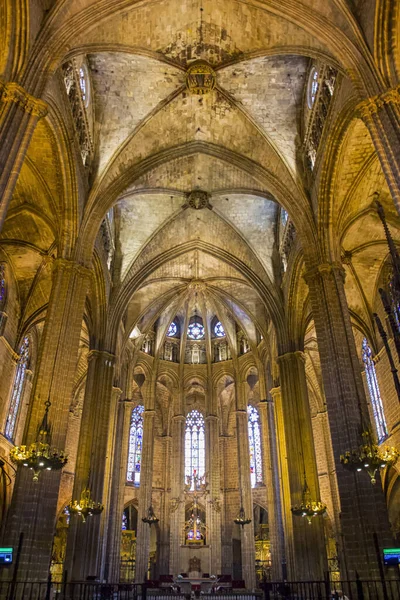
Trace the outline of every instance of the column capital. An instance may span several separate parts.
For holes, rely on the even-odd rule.
[[[292,352],[288,352],[284,354],[280,355],[275,359],[278,364],[279,365],[283,363],[287,363],[292,361],[295,360],[299,360],[305,363],[305,356],[304,352],[300,351],[296,351]]]
[[[272,399],[274,402],[276,398],[281,396],[281,388],[280,386],[276,386],[273,388],[271,388],[270,393],[272,397]]]
[[[87,358],[88,362],[89,362],[95,358],[97,359],[98,358],[104,361],[108,361],[111,363],[107,366],[113,366],[115,361],[115,355],[106,351],[102,351],[94,349],[93,349],[89,351]],[[122,389],[121,392],[122,394]]]
[[[344,281],[346,273],[340,261],[331,262],[323,263],[313,267],[306,272],[303,277],[308,285],[312,282],[319,278],[326,279],[331,277],[337,273]]]
[[[375,96],[366,99],[357,105],[356,110],[359,117],[364,121],[370,120],[380,109],[386,105],[392,104],[399,105],[400,103],[400,86],[396,86],[395,88],[391,88]]]
[[[216,415],[214,414],[210,414],[206,416],[205,419],[206,423],[208,421],[218,421],[219,419],[220,418]]]
[[[53,277],[58,271],[69,272],[74,272],[84,279],[86,278],[89,279],[93,276],[92,270],[75,261],[63,258],[56,258],[53,263]]]
[[[39,119],[45,117],[48,111],[47,105],[43,100],[38,99],[31,95],[21,86],[15,82],[7,82],[7,83],[0,81],[0,102],[7,103],[13,102],[19,106],[23,111],[39,118]]]
[[[177,414],[179,415],[174,415],[172,418],[173,421],[180,422],[185,422],[185,416],[181,414]]]
[[[134,405],[134,401],[130,398],[121,397],[118,399],[118,403],[122,405],[123,404],[126,406],[132,405],[132,406]]]

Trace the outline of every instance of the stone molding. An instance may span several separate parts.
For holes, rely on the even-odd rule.
[[[39,119],[45,117],[48,112],[47,104],[42,100],[32,96],[18,84],[14,82],[5,83],[0,81],[0,98],[1,102],[6,103],[14,102],[16,104],[25,112],[39,118]]]
[[[335,272],[339,274],[342,278],[344,283],[346,273],[342,265],[339,261],[335,261],[331,263],[323,263],[312,268],[307,271],[303,276],[307,284],[308,285],[315,280],[320,277],[326,279],[332,276]]]
[[[381,108],[382,108],[386,105],[394,104],[395,105],[400,105],[400,85],[375,96],[369,98],[363,101],[356,107],[356,111],[362,120],[367,120],[371,119],[373,115],[377,114]]]
[[[295,351],[293,352],[288,352],[284,354],[280,355],[276,358],[276,362],[279,364],[285,362],[289,362],[293,360],[293,359],[300,360],[304,363],[305,363],[306,358],[304,352],[300,351]]]
[[[58,271],[69,272],[74,272],[81,277],[89,279],[93,276],[92,270],[75,261],[63,258],[57,258],[53,263],[53,277]]]
[[[103,358],[104,360],[108,360],[112,362],[113,365],[115,361],[115,355],[106,351],[96,350],[97,349],[93,349],[88,352],[87,359],[88,363],[89,362],[94,358]],[[121,392],[122,394],[122,389]]]
[[[7,339],[3,336],[1,336],[2,343],[4,344],[5,348],[11,359],[14,363],[17,363],[19,359],[19,354],[15,352],[11,345],[9,343]]]

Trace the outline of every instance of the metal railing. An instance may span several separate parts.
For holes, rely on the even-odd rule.
[[[68,582],[57,583],[50,581],[44,582],[20,582],[16,581],[0,582],[0,600],[160,600],[167,599],[182,600],[190,598],[190,594],[185,594],[165,589],[148,589],[147,585],[128,583]],[[265,600],[400,600],[400,580],[358,580],[348,581],[319,581],[279,582],[265,581],[262,585],[262,592]],[[201,597],[205,600],[254,600],[259,594],[245,590],[241,592],[225,589],[218,593],[214,591],[200,593],[195,593],[196,598]]]
[[[0,599],[3,600],[146,600],[146,591],[145,587],[139,584],[115,584],[92,582],[64,582],[60,583],[48,581],[46,582],[0,582]]]
[[[400,580],[362,580],[358,579],[350,581],[312,581],[290,582],[269,582],[267,581],[262,584],[265,600],[358,600],[400,600]]]

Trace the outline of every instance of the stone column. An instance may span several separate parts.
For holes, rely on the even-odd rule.
[[[171,435],[164,435],[162,439],[164,447],[164,463],[165,467],[163,471],[162,480],[162,486],[163,490],[160,499],[160,520],[159,543],[157,561],[158,573],[164,575],[169,573],[170,536],[170,503],[171,475],[171,454],[172,440]]]
[[[118,582],[120,575],[120,562],[121,530],[122,516],[124,508],[124,500],[125,486],[127,478],[127,470],[131,416],[134,405],[132,401],[128,400],[119,400],[118,404],[116,430],[114,448],[114,463],[109,504],[109,520],[107,542],[105,556],[105,569],[104,571],[105,579],[110,582]]]
[[[325,395],[329,420],[340,501],[341,519],[340,565],[342,578],[354,579],[357,571],[361,578],[379,579],[379,566],[374,541],[375,533],[378,539],[379,548],[388,547],[393,543],[389,528],[386,506],[379,477],[377,484],[373,486],[365,473],[351,473],[344,469],[340,463],[340,455],[347,450],[356,449],[361,442],[360,435],[361,426],[360,407],[367,416],[366,402],[359,361],[356,350],[344,288],[344,271],[340,263],[320,264],[306,273],[317,336]]]
[[[142,583],[145,579],[147,575],[150,543],[150,526],[142,521],[142,518],[146,516],[149,507],[152,503],[153,456],[154,454],[154,448],[155,394],[156,379],[154,378],[151,384],[151,392],[145,400],[145,407],[143,425],[143,440],[140,483],[138,519],[137,544],[136,549],[136,567],[135,582]],[[154,367],[154,374],[158,370]]]
[[[180,557],[181,533],[184,520],[185,506],[183,495],[184,473],[184,452],[185,448],[184,444],[185,434],[185,417],[181,414],[177,414],[172,419],[172,436],[171,459],[171,489],[170,512],[170,563],[169,572],[175,576],[179,574],[180,570]]]
[[[206,416],[206,445],[207,474],[209,494],[206,498],[207,526],[209,538],[206,543],[210,546],[210,569],[214,575],[221,573],[221,520],[220,467],[219,440],[219,426],[218,417],[212,413]]]
[[[36,439],[38,427],[44,414],[44,402],[49,398],[51,402],[49,417],[52,432],[51,445],[59,449],[65,449],[68,419],[77,361],[84,308],[89,281],[90,271],[76,263],[63,259],[57,259],[54,264],[52,288],[40,345],[38,361],[34,379],[31,408],[28,420],[26,443],[30,444]],[[62,471],[42,472],[38,483],[32,482],[32,471],[20,467],[17,476],[5,534],[10,545],[17,547],[20,533],[25,533],[18,576],[20,580],[46,580],[49,568],[57,510],[57,502]]]
[[[320,501],[320,495],[310,410],[305,370],[305,358],[303,352],[290,352],[278,357],[282,395],[282,405],[283,423],[285,434],[286,450],[288,478],[290,493],[290,506],[301,504],[303,495],[304,485],[306,480],[313,500]],[[327,562],[322,517],[315,517],[310,525],[305,518],[292,515],[288,504],[286,510],[286,522],[292,520],[292,528],[289,524],[289,531],[292,536],[293,553],[292,554],[293,568],[290,576],[296,580],[322,580],[327,569]]]
[[[236,397],[236,430],[238,449],[239,485],[239,490],[243,507],[245,511],[246,517],[251,518],[251,523],[241,527],[242,574],[247,589],[254,589],[256,585],[255,562],[255,548],[252,495],[250,475],[249,449],[248,430],[248,422],[247,407],[245,401],[244,387],[245,383],[241,382],[237,384]]]
[[[119,402],[122,392],[121,388],[113,386],[111,396],[111,404],[108,431],[108,436],[106,460],[104,481],[103,502],[105,506],[102,518],[101,527],[101,533],[102,541],[101,552],[100,573],[101,579],[105,579],[105,572],[107,541],[110,530],[110,521],[113,508],[111,501],[112,493],[112,485],[114,473],[114,469],[119,467],[115,463],[114,449],[121,443],[121,439],[117,434],[117,424]],[[122,512],[120,522],[122,523]]]
[[[369,131],[382,167],[389,188],[395,205],[400,215],[400,86],[385,92],[379,95],[364,101],[358,106],[358,112],[367,127]]]
[[[277,454],[280,486],[280,491],[282,506],[282,515],[284,526],[284,536],[285,550],[282,562],[282,575],[284,579],[294,579],[294,559],[293,536],[293,524],[291,510],[291,498],[289,480],[288,463],[282,401],[281,386],[271,388],[270,393],[274,403],[275,408],[277,441],[278,450]]]
[[[219,441],[219,449],[222,465],[222,482],[223,496],[221,526],[221,574],[232,574],[233,566],[233,531],[235,526],[233,520],[237,513],[237,506],[235,506],[235,512],[233,515],[230,499],[233,493],[235,496],[235,501],[238,494],[230,489],[232,486],[228,485],[227,476],[227,471],[230,453],[230,449],[229,445],[230,439],[227,435],[222,435]]]
[[[9,204],[30,142],[38,120],[47,114],[46,104],[41,100],[35,98],[26,92],[21,86],[14,82],[5,83],[0,81],[0,231],[5,220]]]
[[[97,502],[104,502],[104,489],[111,402],[114,371],[114,356],[108,352],[93,350],[89,353],[89,362],[77,455],[73,492],[73,500],[79,500],[82,490],[89,486],[93,500]],[[73,581],[84,581],[89,576],[100,576],[100,557],[102,522],[103,515],[99,516],[94,516],[83,523],[80,517],[72,515],[68,535],[65,567],[68,571],[69,579]]]
[[[262,437],[263,465],[263,476],[267,494],[268,512],[268,519],[270,539],[271,555],[271,572],[273,580],[278,580],[282,578],[282,564],[284,557],[284,538],[281,513],[281,500],[279,490],[279,479],[278,474],[279,470],[276,458],[276,451],[273,452],[275,444],[275,432],[273,428],[273,415],[269,414],[273,411],[273,403],[266,400],[261,400],[258,406],[260,418]]]

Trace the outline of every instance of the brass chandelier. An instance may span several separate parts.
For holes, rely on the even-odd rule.
[[[48,414],[51,404],[48,399],[45,403],[45,410],[42,422],[39,428],[36,441],[29,445],[14,446],[10,452],[10,457],[11,461],[18,465],[29,468],[33,471],[33,481],[38,482],[40,473],[45,470],[60,470],[66,463],[68,459],[63,450],[59,450],[50,446],[51,436],[51,429],[48,420]]]
[[[291,507],[291,511],[294,516],[302,517],[307,519],[309,525],[311,525],[313,517],[321,516],[326,513],[327,508],[325,504],[319,501],[312,500],[311,493],[308,486],[305,474],[304,476],[304,484],[302,496],[302,501],[300,505],[295,504],[295,505]]]
[[[372,485],[376,485],[376,474],[378,470],[394,464],[400,455],[400,452],[394,447],[380,448],[374,441],[371,431],[367,428],[362,434],[363,442],[361,446],[355,450],[347,451],[340,456],[340,461],[347,470],[354,472],[366,471],[370,477]]]
[[[81,496],[79,501],[75,500],[68,505],[67,508],[71,514],[75,514],[81,517],[83,523],[85,523],[88,516],[92,516],[101,514],[104,509],[104,505],[98,502],[95,502],[91,497],[91,493],[89,488],[84,488],[82,491]]]
[[[237,516],[234,520],[234,522],[243,528],[245,525],[250,524],[252,520],[250,518],[246,517],[245,511],[243,505],[241,505]]]
[[[142,521],[150,526],[159,522],[159,520],[156,516],[153,509],[152,505],[150,505],[145,516],[145,517],[142,518]]]

